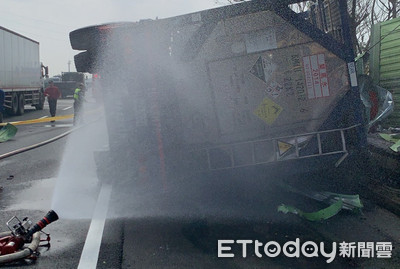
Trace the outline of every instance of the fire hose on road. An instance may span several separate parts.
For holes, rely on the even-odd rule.
[[[25,147],[9,152],[4,154],[0,155],[0,160],[26,151],[31,150],[50,143],[55,141],[59,139],[64,137],[77,129],[81,127],[76,127],[61,134],[57,136],[47,140]]]
[[[52,138],[35,144],[25,147],[0,155],[0,160],[9,157],[13,156],[17,154],[31,150],[39,147],[53,142],[64,137],[77,130],[96,121],[96,120],[91,121],[93,122],[88,122],[88,123],[84,125],[80,125],[69,130],[59,135]],[[45,121],[50,121],[48,120],[53,118],[49,118],[48,117]],[[43,120],[43,123],[45,119],[40,119]],[[35,122],[30,122],[33,123],[37,123]],[[65,116],[61,116],[59,117],[63,117]]]
[[[40,245],[41,240],[40,237],[41,230],[49,224],[59,219],[55,211],[50,210],[46,215],[31,228],[32,223],[28,218],[24,218],[22,222],[15,216],[10,219],[7,223],[8,228],[9,227],[10,231],[0,233],[0,264],[12,262],[24,259],[35,259],[34,254]],[[45,241],[51,241],[49,236]],[[25,248],[24,247],[26,243],[30,244]],[[16,221],[16,224],[12,224],[13,221]]]
[[[93,251],[93,248],[100,249],[101,240],[98,242],[98,234],[103,232],[106,216],[103,214],[107,211],[109,196],[111,193],[111,187],[107,185],[108,186],[103,186],[99,196],[95,211],[96,221],[92,221],[88,233],[88,237],[85,244],[79,264],[80,268],[95,268],[98,257],[98,251]],[[85,123],[72,128],[61,134],[44,141],[0,155],[0,160],[21,153],[40,147],[53,142],[66,136],[77,130],[87,126],[98,121],[102,117],[96,117],[89,121],[85,122]],[[34,258],[36,249],[39,247],[40,241],[40,235],[33,234],[31,242],[28,247],[17,252],[5,255],[4,256],[0,254],[0,264],[28,258]],[[3,237],[13,236],[10,232],[2,234],[0,232],[0,243]],[[31,121],[28,123],[37,123]],[[100,200],[104,203],[99,203]]]
[[[30,256],[35,252],[38,247],[40,243],[40,232],[35,232],[32,237],[32,242],[25,249],[18,251],[14,253],[3,255],[0,256],[0,264],[16,261],[22,259],[28,258]],[[4,233],[0,233],[0,240],[8,236],[12,236],[12,232],[2,232]]]

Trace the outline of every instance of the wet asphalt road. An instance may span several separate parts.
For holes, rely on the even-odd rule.
[[[306,211],[314,211],[327,206],[284,190],[275,183],[283,181],[318,190],[327,190],[345,193],[356,193],[360,185],[347,183],[351,178],[367,176],[344,169],[335,173],[331,172],[287,178],[267,177],[262,173],[237,173],[176,179],[168,182],[168,189],[156,184],[149,188],[137,188],[137,174],[124,174],[113,170],[113,186],[109,205],[108,216],[102,237],[97,268],[396,268],[400,262],[400,218],[361,196],[364,205],[363,214],[342,212],[327,221],[311,222],[302,219],[295,215],[279,213],[276,208],[282,203],[293,205]],[[88,161],[94,150],[105,150],[104,138],[100,136],[102,123],[95,123],[53,143],[0,161],[0,184],[3,188],[0,194],[0,229],[6,230],[5,222],[13,215],[20,217],[28,216],[34,222],[40,219],[53,205],[59,208],[60,220],[46,227],[45,231],[51,234],[51,248],[47,252],[43,248],[37,263],[29,265],[15,265],[9,268],[77,268],[90,224],[91,212],[102,184],[97,178],[92,163]],[[344,258],[337,256],[330,265],[322,255],[312,258],[286,258],[280,255],[274,259],[266,256],[257,257],[253,245],[248,245],[247,255],[244,259],[241,244],[231,244],[232,250],[224,249],[224,253],[234,253],[234,258],[218,258],[218,240],[257,240],[264,243],[275,241],[282,245],[297,238],[303,243],[310,240],[317,243],[324,242],[328,247],[334,242],[391,242],[393,246],[392,258]],[[36,143],[66,131],[69,121],[55,123],[61,127],[40,124],[33,126],[20,126],[16,138],[0,145],[0,154],[32,143]],[[43,111],[27,111],[24,117],[39,118],[47,113]],[[63,100],[58,105],[68,107],[72,100]],[[66,184],[58,185],[61,178]],[[60,109],[60,113],[71,113]],[[83,196],[89,199],[80,200]]]
[[[38,148],[4,159],[0,160],[0,185],[3,189],[0,193],[0,231],[8,230],[6,222],[14,215],[21,219],[28,216],[34,223],[41,219],[51,207],[52,196],[56,178],[58,173],[67,139],[63,138],[45,146]],[[41,256],[36,264],[27,266],[14,265],[10,268],[76,268],[79,255],[83,244],[89,221],[65,220],[59,220],[56,225],[52,224],[44,230],[51,235],[51,247],[48,252],[43,247]],[[41,123],[33,125],[18,125],[18,132],[12,140],[0,144],[0,154],[41,142],[58,135],[68,130],[71,120],[64,120],[56,123],[61,127],[52,126],[48,123]],[[40,118],[49,114],[47,105],[43,111],[36,111],[28,108],[23,116],[5,118],[5,121],[11,121]],[[72,114],[72,100],[59,100],[58,109],[58,115]]]

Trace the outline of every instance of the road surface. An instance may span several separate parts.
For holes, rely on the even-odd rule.
[[[115,169],[99,176],[94,156],[107,150],[109,135],[102,119],[102,110],[99,104],[89,103],[87,107],[88,114],[85,124],[67,136],[40,147],[0,160],[0,184],[2,188],[0,195],[0,230],[6,230],[5,222],[14,215],[37,221],[50,209],[55,209],[61,219],[47,227],[45,231],[51,234],[51,248],[47,251],[42,248],[40,257],[35,263],[28,266],[17,264],[10,268],[349,268],[397,268],[400,263],[400,218],[375,204],[372,200],[360,195],[364,206],[361,214],[342,210],[335,216],[325,221],[311,222],[292,214],[284,214],[276,210],[283,203],[295,206],[306,211],[314,211],[328,206],[284,189],[279,183],[283,182],[309,189],[356,194],[363,189],[357,183],[369,175],[343,168],[334,173],[330,171],[287,178],[271,178],[261,173],[229,173],[180,179],[175,179],[148,189],[137,187],[145,172],[128,174]],[[48,140],[72,129],[71,118],[53,123],[43,123],[18,126],[18,133],[12,140],[0,144],[0,155],[5,153]],[[10,121],[40,118],[49,114],[46,106],[44,111],[27,111],[23,117],[5,118]],[[58,115],[72,113],[72,100],[66,99],[59,102]],[[333,243],[337,244],[337,252],[328,264],[329,257],[321,252],[322,241],[326,247],[326,252],[331,254]],[[355,258],[339,256],[340,242],[343,250],[347,248]],[[285,257],[284,249],[285,243],[294,248],[287,248],[288,253],[299,257]],[[280,246],[281,250],[277,257],[273,257],[275,252]]]

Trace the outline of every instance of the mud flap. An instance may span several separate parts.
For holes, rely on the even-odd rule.
[[[17,127],[9,123],[8,123],[0,129],[0,142],[4,142],[14,137],[17,132]]]

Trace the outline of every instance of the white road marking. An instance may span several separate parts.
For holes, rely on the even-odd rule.
[[[68,107],[62,109],[63,111],[64,109],[64,111],[72,108],[72,106],[68,106]]]
[[[78,269],[96,269],[100,249],[101,241],[108,210],[109,201],[111,194],[112,186],[109,184],[103,184],[99,194],[97,202],[92,219],[86,239],[83,249],[78,267]]]
[[[43,126],[46,127],[50,128],[59,127],[72,127],[75,125],[71,124],[57,124],[55,123],[51,125],[48,124]]]
[[[40,118],[39,119],[47,118],[49,116],[44,116]]]

